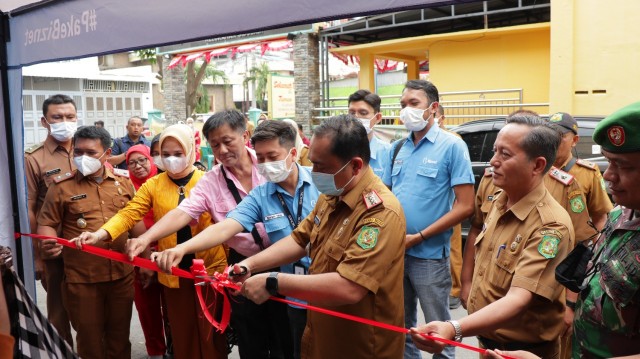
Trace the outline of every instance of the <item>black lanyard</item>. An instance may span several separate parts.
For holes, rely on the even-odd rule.
[[[302,212],[304,193],[302,186],[300,189],[298,201],[297,222],[294,219],[286,204],[282,195],[280,192],[276,192],[276,194],[291,225],[294,230],[302,221]]]
[[[227,187],[232,194],[237,204],[238,204],[243,200],[240,196],[238,188],[232,180],[228,178],[223,166],[220,167],[220,168],[227,185]],[[254,227],[251,233],[255,243],[261,250],[265,249],[262,239],[257,229],[257,226],[254,225]]]

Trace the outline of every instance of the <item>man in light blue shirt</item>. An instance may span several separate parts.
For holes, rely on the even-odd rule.
[[[257,127],[251,139],[258,160],[258,171],[269,181],[252,190],[240,203],[236,208],[227,214],[227,219],[211,226],[190,240],[166,251],[155,254],[159,266],[167,271],[178,263],[185,254],[200,251],[222,243],[239,233],[245,231],[250,232],[256,223],[262,222],[272,244],[289,235],[293,230],[313,209],[319,196],[319,192],[313,183],[309,168],[300,166],[296,162],[298,155],[294,146],[296,133],[288,124],[280,121],[265,121]],[[289,306],[288,313],[293,339],[293,358],[300,358],[300,343],[306,323],[306,309]],[[307,274],[310,263],[310,257],[304,257],[298,262],[280,266],[282,273]],[[290,357],[290,353],[284,353],[285,358]],[[278,354],[271,353],[272,357]],[[287,298],[299,302],[293,298]]]
[[[349,114],[360,120],[366,129],[370,145],[371,155],[369,165],[377,176],[381,178],[387,165],[390,144],[380,139],[374,135],[373,129],[382,119],[382,115],[380,111],[381,99],[378,95],[367,90],[361,89],[350,95],[348,101],[348,110]]]
[[[388,154],[389,162],[384,171],[383,182],[390,187],[403,206],[407,224],[404,283],[405,325],[412,328],[417,322],[417,305],[419,301],[427,322],[434,320],[445,321],[450,319],[448,300],[451,286],[449,257],[452,228],[473,213],[474,195],[474,179],[467,147],[461,139],[439,128],[434,119],[439,103],[438,90],[432,83],[422,80],[412,80],[407,82],[402,94],[400,119],[410,132],[408,139],[395,142]],[[408,335],[405,344],[405,358],[421,358],[420,353]],[[436,354],[433,358],[454,358],[454,347],[449,347],[440,354]]]

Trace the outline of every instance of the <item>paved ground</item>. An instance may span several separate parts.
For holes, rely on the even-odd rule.
[[[147,358],[146,352],[144,344],[144,339],[140,325],[137,312],[134,305],[133,310],[133,315],[131,323],[131,331],[130,338],[132,346],[132,359],[143,359]],[[37,288],[37,300],[39,308],[46,313],[46,309],[45,298],[46,294],[39,282]],[[456,358],[467,359],[477,359],[478,355],[473,352],[458,348],[456,349]],[[450,311],[454,319],[458,319],[466,315],[466,311],[461,306],[458,309]],[[477,346],[477,340],[474,338],[465,338],[463,342],[467,344]],[[229,357],[231,359],[240,359],[236,347]],[[424,324],[424,318],[419,309],[419,322]],[[423,358],[431,358],[431,354],[423,353]]]

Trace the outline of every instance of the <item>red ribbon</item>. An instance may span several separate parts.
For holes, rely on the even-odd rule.
[[[228,273],[229,269],[222,273],[216,273],[212,276],[208,276],[202,259],[195,259],[191,268],[191,273],[176,267],[171,268],[172,275],[195,280],[195,286],[199,301],[207,320],[220,332],[224,332],[229,323],[230,313],[230,304],[225,289],[241,290],[241,286],[229,280]],[[410,334],[409,329],[327,309],[282,298],[271,296],[269,299],[340,318],[404,334]],[[136,257],[131,261],[125,254],[88,245],[82,245],[82,251],[110,259],[159,272],[163,271],[155,263],[147,259]],[[208,310],[205,302],[202,296],[201,289],[206,283],[223,296],[224,300],[222,317],[220,321],[216,321]],[[483,354],[486,353],[485,349],[431,335],[420,333],[422,337]],[[15,233],[15,239],[25,236],[40,239],[54,239],[60,244],[70,248],[77,249],[76,245],[65,239],[34,234]],[[508,356],[501,355],[506,359],[516,359]]]

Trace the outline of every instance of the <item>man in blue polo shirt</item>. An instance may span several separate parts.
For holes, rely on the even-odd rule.
[[[452,228],[473,213],[474,193],[474,179],[467,147],[461,139],[439,128],[434,120],[439,104],[438,90],[432,83],[422,80],[412,80],[407,82],[402,94],[400,118],[410,133],[409,137],[394,144],[389,152],[389,161],[384,173],[383,182],[391,188],[403,207],[407,224],[404,283],[405,325],[412,328],[417,322],[417,305],[419,301],[427,322],[434,320],[445,321],[450,319],[448,302],[451,285],[449,257]],[[405,344],[405,358],[421,358],[420,353],[408,335]],[[436,354],[433,358],[454,358],[454,347],[449,347],[440,354]]]
[[[349,114],[360,120],[366,129],[369,141],[371,154],[369,165],[373,171],[378,177],[382,177],[388,161],[388,153],[390,148],[390,144],[380,139],[374,135],[373,129],[382,119],[382,114],[380,111],[381,99],[378,95],[367,90],[361,89],[350,95],[348,99],[348,110]]]
[[[128,168],[127,164],[125,160],[126,153],[130,147],[139,144],[143,144],[148,147],[150,146],[150,142],[142,133],[144,129],[143,126],[143,120],[137,116],[133,116],[128,120],[126,128],[128,134],[120,138],[116,138],[112,146],[112,155],[106,160],[116,168],[127,170]]]
[[[271,243],[287,237],[300,222],[311,212],[319,196],[319,192],[313,183],[309,168],[300,166],[296,163],[297,155],[295,144],[296,132],[286,123],[279,121],[265,121],[256,128],[251,140],[257,155],[258,171],[269,181],[253,189],[240,203],[236,208],[227,214],[227,219],[209,227],[188,241],[168,250],[154,254],[155,259],[160,267],[167,270],[179,263],[184,255],[206,249],[222,243],[243,231],[251,231],[256,223],[263,222]],[[293,358],[300,358],[300,343],[306,323],[306,309],[289,306],[288,311],[289,322],[293,339]],[[310,257],[304,257],[298,262],[285,265],[280,268],[283,273],[307,274],[310,263]],[[284,353],[285,358],[290,357],[291,353]],[[299,302],[293,298],[287,298]]]

